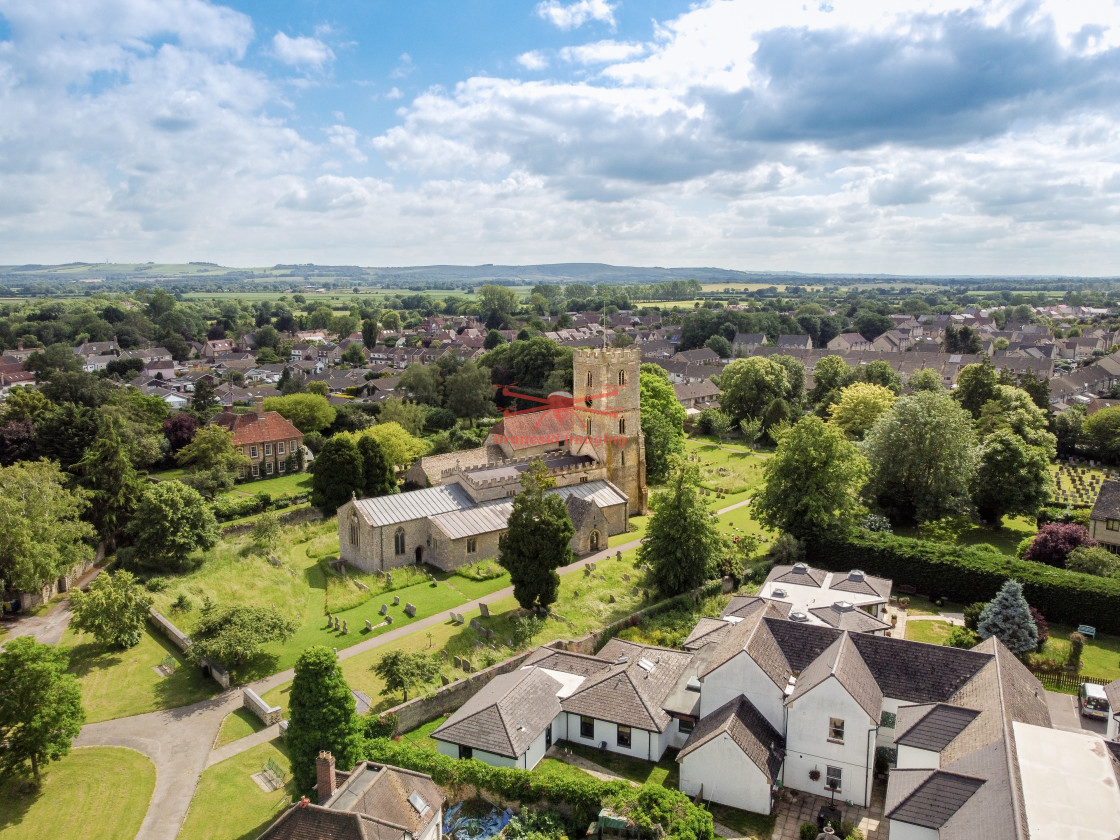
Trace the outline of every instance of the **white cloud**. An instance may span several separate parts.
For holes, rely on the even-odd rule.
[[[325,43],[317,38],[306,36],[290,37],[282,32],[277,32],[274,36],[272,45],[274,55],[285,64],[296,67],[312,67],[318,69],[335,59],[334,53]]]
[[[531,71],[538,71],[546,68],[549,62],[545,55],[540,51],[532,51],[521,54],[517,58],[518,63],[523,67]]]
[[[615,5],[602,0],[579,0],[573,3],[565,4],[559,0],[546,0],[536,5],[536,14],[561,30],[575,29],[590,21],[596,21],[608,24],[613,28],[616,24],[614,13]]]
[[[565,47],[560,50],[559,54],[562,59],[569,62],[587,65],[625,61],[644,55],[647,50],[647,45],[639,43],[628,43],[609,40],[604,40],[589,44]]]

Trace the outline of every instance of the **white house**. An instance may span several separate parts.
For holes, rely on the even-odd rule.
[[[1120,678],[1110,683],[1104,687],[1105,694],[1109,703],[1110,709],[1106,727],[1106,739],[1113,741],[1120,741]]]

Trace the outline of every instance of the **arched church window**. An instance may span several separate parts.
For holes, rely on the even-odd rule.
[[[398,528],[395,534],[394,543],[395,553],[400,555],[405,553],[405,533],[403,528]]]
[[[623,369],[618,372],[618,385],[622,386],[626,385],[626,373]]]

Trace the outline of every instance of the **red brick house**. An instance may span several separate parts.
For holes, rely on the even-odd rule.
[[[255,410],[242,414],[223,412],[215,416],[211,422],[222,426],[232,432],[232,444],[251,460],[251,465],[242,470],[242,479],[266,478],[301,471],[303,467],[302,441],[303,435],[292,423],[277,412],[264,412],[262,399],[255,402]]]

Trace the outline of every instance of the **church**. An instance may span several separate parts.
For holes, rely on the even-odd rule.
[[[508,413],[489,433],[485,447],[421,459],[406,474],[406,483],[420,488],[386,496],[350,500],[337,510],[341,559],[365,572],[386,571],[409,564],[427,563],[447,571],[478,560],[496,560],[522,474],[534,460],[542,460],[557,484],[549,491],[562,497],[576,529],[570,547],[579,556],[607,549],[610,537],[627,532],[629,516],[645,513],[648,499],[644,446],[640,422],[640,349],[632,348],[576,348],[573,354],[573,393],[552,395],[536,409]]]

